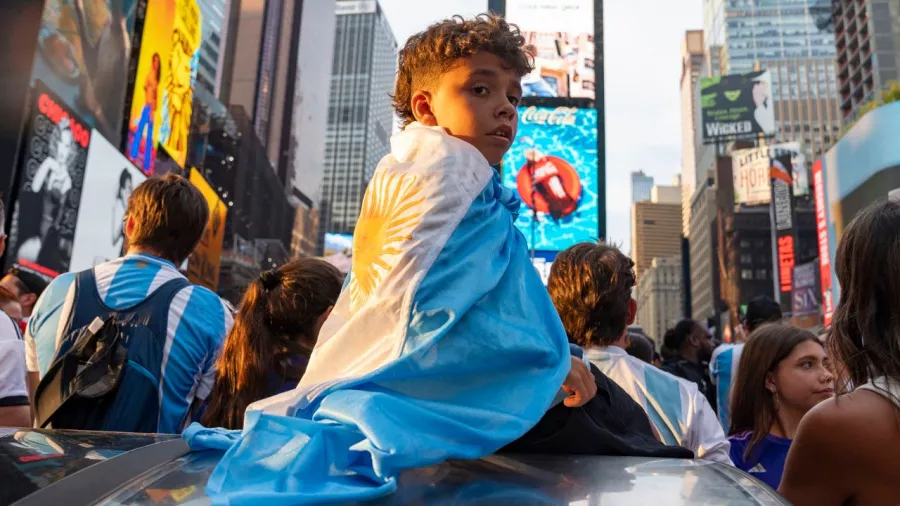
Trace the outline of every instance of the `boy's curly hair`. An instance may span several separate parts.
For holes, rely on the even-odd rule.
[[[533,69],[532,57],[522,49],[525,41],[517,27],[506,22],[502,17],[492,13],[478,15],[473,20],[458,16],[433,24],[424,31],[410,37],[399,54],[399,69],[395,92],[392,98],[395,110],[406,126],[415,120],[410,101],[415,90],[435,85],[441,74],[450,68],[457,59],[473,56],[476,52],[485,51],[500,57],[521,77]]]

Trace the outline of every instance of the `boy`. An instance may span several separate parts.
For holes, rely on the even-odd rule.
[[[474,459],[490,454],[525,434],[556,404],[574,407],[587,403],[598,390],[594,378],[582,360],[571,356],[564,329],[529,258],[526,243],[513,224],[520,203],[511,190],[504,188],[492,166],[500,162],[515,138],[522,77],[531,69],[519,31],[494,15],[467,20],[458,17],[435,24],[409,40],[402,50],[394,104],[406,127],[391,139],[391,153],[380,162],[368,186],[354,234],[352,268],[345,288],[323,328],[298,389],[253,404],[248,408],[242,435],[211,477],[209,492],[267,501],[274,493],[285,502],[307,500],[312,493],[323,502],[369,499],[393,490],[400,470],[429,465],[451,458]],[[243,478],[287,446],[295,453],[292,466],[262,485],[257,479],[250,493]],[[194,426],[185,435],[194,449],[214,447],[205,429]],[[303,476],[307,483],[326,483],[328,487],[286,490],[277,486],[290,476]]]

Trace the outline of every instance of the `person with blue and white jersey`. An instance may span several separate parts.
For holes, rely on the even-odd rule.
[[[142,371],[158,384],[158,433],[180,433],[196,414],[195,410],[209,394],[215,378],[215,364],[225,336],[232,325],[232,312],[218,296],[208,289],[190,284],[177,267],[185,261],[199,241],[207,224],[209,213],[206,201],[200,192],[182,176],[167,175],[149,179],[134,190],[129,202],[124,224],[129,247],[125,256],[96,266],[87,272],[62,274],[50,284],[37,302],[25,336],[29,388],[33,399],[40,378],[47,373],[65,336],[72,330],[73,321],[89,322],[98,315],[126,313],[147,304],[152,305],[150,326],[157,325],[159,330],[154,343],[129,344],[129,363],[133,362],[133,352],[141,353]]]
[[[581,243],[564,251],[555,258],[548,283],[548,290],[566,329],[570,341],[585,348],[587,358],[643,407],[662,442],[692,450],[697,458],[731,464],[729,453],[730,445],[710,405],[694,383],[669,374],[627,354],[628,340],[627,326],[634,322],[637,306],[631,294],[635,283],[632,261],[615,247],[601,244]]]
[[[737,376],[738,366],[745,342],[754,330],[765,324],[782,321],[782,312],[779,304],[769,296],[762,295],[752,299],[748,304],[744,320],[740,329],[743,337],[736,340],[734,344],[726,343],[719,346],[714,350],[709,363],[710,371],[710,376],[717,390],[717,412],[721,426],[727,431],[731,425],[731,399],[734,380]]]

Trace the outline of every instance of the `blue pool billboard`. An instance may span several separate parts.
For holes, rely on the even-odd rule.
[[[568,107],[542,107],[532,106],[519,108],[519,126],[516,141],[503,159],[502,170],[504,185],[515,190],[523,203],[516,226],[524,235],[531,250],[557,252],[583,241],[596,241],[599,235],[598,160],[598,113],[596,109]]]

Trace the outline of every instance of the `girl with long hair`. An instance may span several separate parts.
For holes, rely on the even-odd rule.
[[[859,213],[845,229],[837,250],[835,266],[841,294],[827,338],[827,345],[837,364],[838,385],[842,392],[834,399],[823,403],[805,417],[800,426],[788,459],[780,492],[795,506],[864,504],[873,506],[896,505],[900,500],[900,376],[900,203],[886,200],[874,204]]]
[[[338,298],[342,287],[342,279],[337,269],[326,262],[315,259],[303,259],[286,264],[278,269],[264,272],[248,288],[242,300],[232,328],[226,339],[217,366],[217,378],[209,397],[208,405],[200,421],[206,426],[241,430],[245,409],[255,401],[293,389],[302,377],[321,328]]]
[[[750,337],[742,352],[733,391],[731,427],[729,433],[732,460],[738,468],[748,472],[777,490],[781,480],[785,461],[793,438],[804,415],[817,404],[833,396],[833,377],[824,347],[815,335],[804,330],[787,326],[770,324],[757,329]]]

